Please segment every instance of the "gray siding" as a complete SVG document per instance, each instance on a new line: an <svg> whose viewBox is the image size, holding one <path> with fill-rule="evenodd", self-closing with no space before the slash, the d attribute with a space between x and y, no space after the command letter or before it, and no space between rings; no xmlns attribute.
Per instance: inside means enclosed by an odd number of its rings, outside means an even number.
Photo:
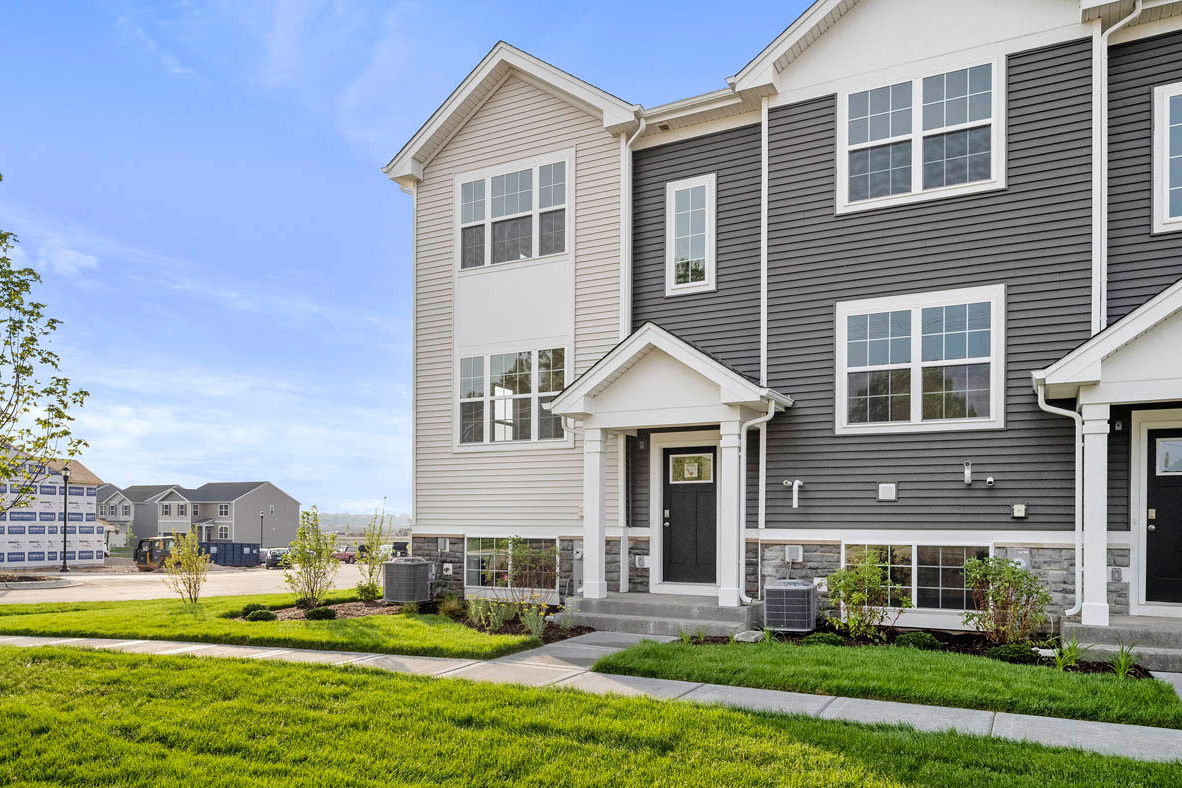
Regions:
<svg viewBox="0 0 1182 788"><path fill-rule="evenodd" d="M233 504L235 541L252 543L258 540L259 521L258 511L267 512L263 519L263 547L280 547L289 545L295 538L299 523L300 506L298 502L272 484L267 483L246 494ZM271 505L275 505L275 515L269 514ZM216 506L216 504L205 504L204 506Z"/></svg>
<svg viewBox="0 0 1182 788"><path fill-rule="evenodd" d="M633 279L633 328L649 320L706 350L746 375L759 378L760 290L760 194L761 160L760 128L758 124L634 152L633 159L634 186ZM665 297L665 199L667 182L712 172L717 174L716 226L716 291Z"/></svg>
<svg viewBox="0 0 1182 788"><path fill-rule="evenodd" d="M1038 411L1028 373L1055 361L1088 337L1090 321L1091 57L1088 39L1010 56L1008 66L1007 189L1001 191L835 217L835 99L831 96L772 110L769 137L769 385L794 397L797 405L770 423L768 486L768 527L840 527L1069 529L1073 521L1073 429L1071 421ZM999 283L1007 284L1006 430L835 437L834 432L834 305L837 301ZM899 481L898 503L876 503L877 481ZM797 511L781 481L796 478L805 481ZM1029 520L1015 522L1008 517L1010 502L1029 503ZM970 490L963 483L963 461L973 461L976 482ZM998 480L993 490L982 483L990 474Z"/></svg>
<svg viewBox="0 0 1182 788"><path fill-rule="evenodd" d="M1111 47L1109 66L1109 111L1110 115L1108 305L1109 321L1116 321L1182 277L1182 233L1152 234L1153 90L1155 86L1182 81L1182 32Z"/></svg>

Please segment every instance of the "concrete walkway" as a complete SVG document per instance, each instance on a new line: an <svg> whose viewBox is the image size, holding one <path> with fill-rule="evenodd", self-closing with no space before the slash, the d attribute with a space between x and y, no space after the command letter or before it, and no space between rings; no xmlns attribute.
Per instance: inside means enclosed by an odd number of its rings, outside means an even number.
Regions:
<svg viewBox="0 0 1182 788"><path fill-rule="evenodd" d="M599 658L633 645L643 639L669 641L672 637L606 632L591 633L489 661L351 652L143 640L14 636L0 636L0 646L64 646L114 650L140 654L261 659L340 665L356 665L401 673L540 687L564 687L595 694L612 694L713 704L751 711L797 714L860 723L906 724L922 731L950 731L1073 748L1149 761L1182 760L1182 730L1033 716L997 712L829 696L660 679L591 673L589 669Z"/></svg>

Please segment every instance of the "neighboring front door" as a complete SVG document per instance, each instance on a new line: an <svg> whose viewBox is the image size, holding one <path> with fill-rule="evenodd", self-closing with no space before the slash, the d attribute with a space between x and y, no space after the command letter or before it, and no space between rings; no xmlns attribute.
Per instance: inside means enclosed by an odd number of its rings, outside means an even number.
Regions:
<svg viewBox="0 0 1182 788"><path fill-rule="evenodd" d="M716 533L717 529L716 490L716 452L714 447L664 449L664 506L662 524L663 580L667 582L716 583Z"/></svg>
<svg viewBox="0 0 1182 788"><path fill-rule="evenodd" d="M1146 490L1146 602L1182 603L1182 429L1148 430L1148 448Z"/></svg>

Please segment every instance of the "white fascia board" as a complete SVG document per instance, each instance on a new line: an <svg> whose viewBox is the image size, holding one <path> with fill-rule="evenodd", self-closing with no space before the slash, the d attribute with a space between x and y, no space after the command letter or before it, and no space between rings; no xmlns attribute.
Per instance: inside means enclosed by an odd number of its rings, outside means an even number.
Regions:
<svg viewBox="0 0 1182 788"><path fill-rule="evenodd" d="M801 14L798 18L737 74L727 80L735 90L745 90L772 82L777 71L775 64L782 54L797 44L832 12L841 8L842 4L852 6L856 0L817 0Z"/></svg>

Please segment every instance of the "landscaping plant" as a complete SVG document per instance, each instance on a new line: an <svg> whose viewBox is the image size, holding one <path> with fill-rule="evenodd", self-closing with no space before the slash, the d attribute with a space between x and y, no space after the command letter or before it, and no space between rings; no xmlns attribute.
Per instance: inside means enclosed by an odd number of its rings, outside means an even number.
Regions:
<svg viewBox="0 0 1182 788"><path fill-rule="evenodd" d="M253 610L245 616L245 620L253 622L268 621L273 621L277 619L276 614L269 610L264 609L260 610Z"/></svg>
<svg viewBox="0 0 1182 788"><path fill-rule="evenodd" d="M540 604L526 604L519 608L519 617L522 624L534 637L541 638L545 629L546 622L547 606Z"/></svg>
<svg viewBox="0 0 1182 788"><path fill-rule="evenodd" d="M455 592L447 592L438 604L438 613L451 617L457 617L463 615L466 611L466 607L464 599Z"/></svg>
<svg viewBox="0 0 1182 788"><path fill-rule="evenodd" d="M229 617L244 617L250 613L259 610L266 610L270 609L268 606L260 603L250 603L245 605L238 611L234 613L235 614Z"/></svg>
<svg viewBox="0 0 1182 788"><path fill-rule="evenodd" d="M467 620L474 626L480 628L487 628L489 619L491 605L490 600L482 597L473 597L468 600L467 611Z"/></svg>
<svg viewBox="0 0 1182 788"><path fill-rule="evenodd" d="M840 636L834 633L828 632L814 632L802 638L801 644L811 646L816 645L841 646L845 646L845 640Z"/></svg>
<svg viewBox="0 0 1182 788"><path fill-rule="evenodd" d="M1118 678L1123 679L1127 679L1135 663L1134 648L1135 644L1124 645L1123 643L1119 645L1118 651L1112 656L1110 663L1113 669Z"/></svg>
<svg viewBox="0 0 1182 788"><path fill-rule="evenodd" d="M892 584L883 564L885 558L875 549L867 549L853 561L830 575L827 580L829 599L838 607L838 615L829 617L833 625L855 639L882 640L881 628L889 620L892 627L905 608L911 607L911 603L903 588Z"/></svg>
<svg viewBox="0 0 1182 788"><path fill-rule="evenodd" d="M320 606L312 608L307 611L305 615L306 619L313 620L330 620L336 618L336 611L329 607Z"/></svg>
<svg viewBox="0 0 1182 788"><path fill-rule="evenodd" d="M1075 667L1078 663L1082 654L1078 640L1073 637L1071 641L1065 644L1060 643L1055 650L1054 659L1056 669L1062 671Z"/></svg>
<svg viewBox="0 0 1182 788"><path fill-rule="evenodd" d="M894 640L894 646L914 648L924 650L938 650L942 648L940 641L931 634L923 631L904 632Z"/></svg>
<svg viewBox="0 0 1182 788"><path fill-rule="evenodd" d="M419 612L419 606L417 602L412 601L403 603L399 607L399 612L406 615L417 615Z"/></svg>
<svg viewBox="0 0 1182 788"><path fill-rule="evenodd" d="M383 566L388 557L382 553L380 549L392 535L392 530L387 528L387 517L384 502L380 510L376 508L363 532L364 555L359 554L356 562L360 570L360 578L357 585L358 596L364 601L375 601L383 595L381 586Z"/></svg>
<svg viewBox="0 0 1182 788"><path fill-rule="evenodd" d="M285 582L295 595L297 604L302 607L311 608L320 605L325 595L332 587L340 563L333 557L334 540L321 530L317 507L313 506L310 510L300 511L300 523L295 540L291 541L289 553L283 559L285 570Z"/></svg>
<svg viewBox="0 0 1182 788"><path fill-rule="evenodd" d="M1015 664L1034 665L1038 660L1038 654L1028 644L1020 643L1005 643L988 648L986 652L987 656L994 659Z"/></svg>
<svg viewBox="0 0 1182 788"><path fill-rule="evenodd" d="M982 559L974 558L966 560L964 566L965 586L971 590L975 609L964 612L964 623L982 632L990 642L997 644L1026 641L1047 621L1046 608L1051 601L1050 594L1037 577L1012 560L998 557L990 557Z"/></svg>
<svg viewBox="0 0 1182 788"><path fill-rule="evenodd" d="M490 600L488 612L488 627L491 631L498 632L518 615L519 607L516 603L500 601L501 600Z"/></svg>
<svg viewBox="0 0 1182 788"><path fill-rule="evenodd" d="M189 603L197 603L201 589L207 578L210 561L210 555L200 549L197 534L191 531L176 535L173 552L165 558L164 567L166 574L166 584L184 600Z"/></svg>
<svg viewBox="0 0 1182 788"><path fill-rule="evenodd" d="M508 586L506 590L508 597L519 609L539 602L546 604L555 602L558 572L558 551L555 543L534 544L522 538L515 537L510 540L509 549Z"/></svg>

